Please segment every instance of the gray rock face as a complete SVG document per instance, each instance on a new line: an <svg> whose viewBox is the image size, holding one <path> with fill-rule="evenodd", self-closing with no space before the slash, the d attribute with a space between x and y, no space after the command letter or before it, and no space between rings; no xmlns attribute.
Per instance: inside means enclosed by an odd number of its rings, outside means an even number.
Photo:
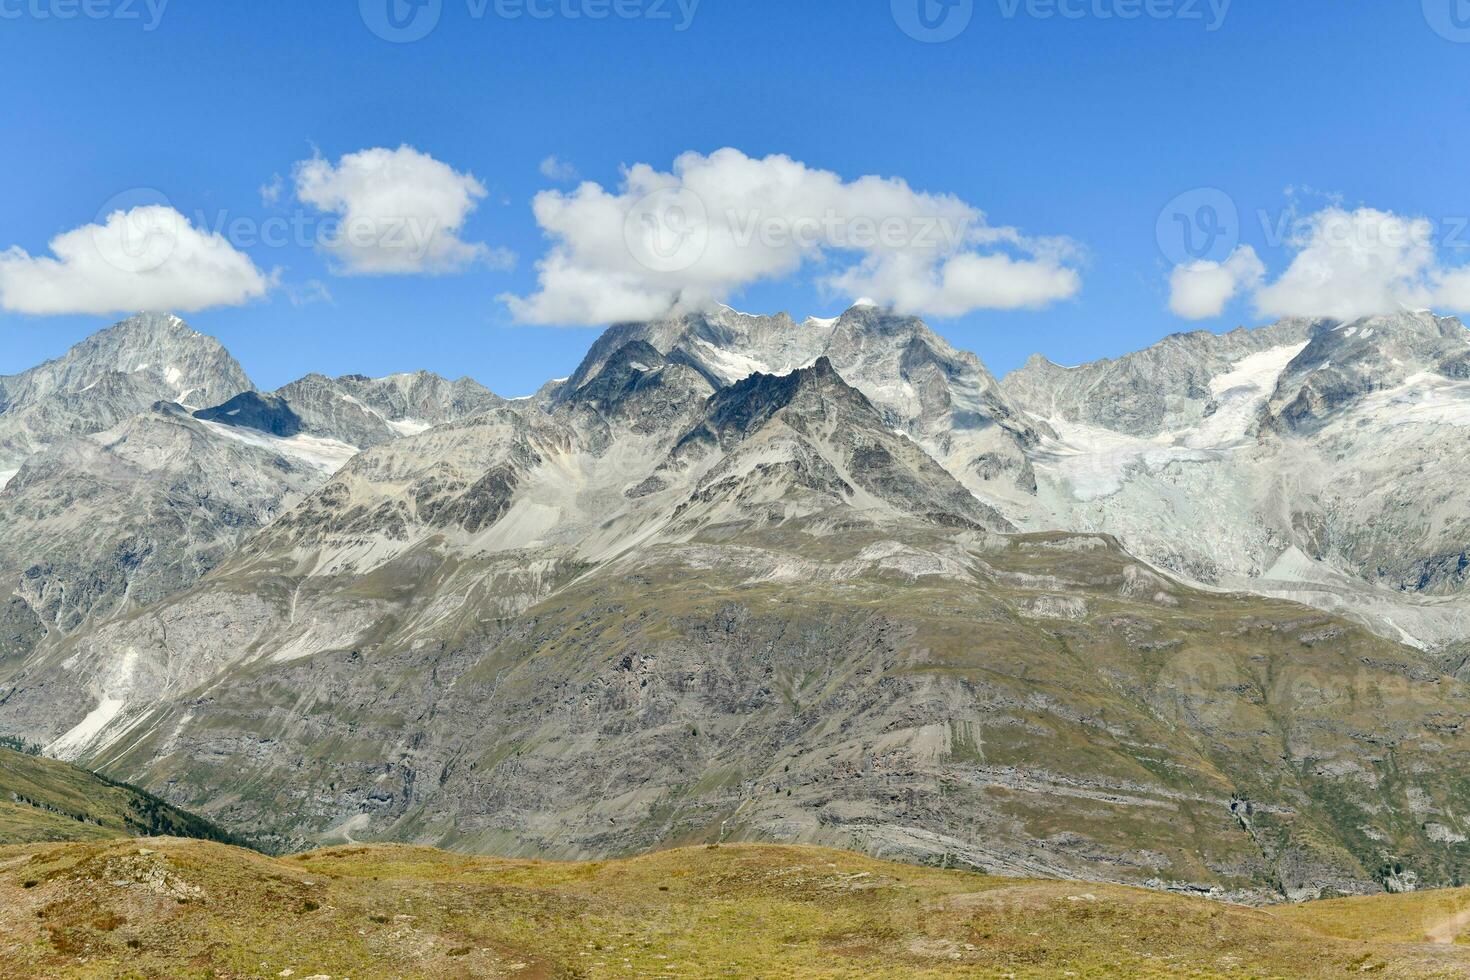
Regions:
<svg viewBox="0 0 1470 980"><path fill-rule="evenodd" d="M879 500L899 514L917 516L940 525L999 530L1011 527L998 512L980 502L909 439L890 433L874 406L838 374L829 358L822 356L813 365L779 377L757 373L719 392L709 402L705 419L676 443L670 463L684 469L692 460L718 453L719 463L706 473L696 494L685 507L723 503L726 516L744 501L777 500L786 515L798 492L815 494L827 506L860 503L868 509Z"/></svg>
<svg viewBox="0 0 1470 980"><path fill-rule="evenodd" d="M363 448L378 446L443 423L465 418L505 405L505 401L468 378L452 382L424 371L375 379L354 375L333 379L313 373L274 392L300 420L303 432Z"/></svg>
<svg viewBox="0 0 1470 980"><path fill-rule="evenodd" d="M1428 375L1463 381L1465 364L1470 363L1470 334L1458 319L1424 312L1366 319L1317 331L1306 348L1294 359L1283 374L1270 406L1274 423L1296 432L1314 432L1373 393L1397 388L1411 378Z"/></svg>
<svg viewBox="0 0 1470 980"><path fill-rule="evenodd" d="M588 435L610 425L622 426L643 434L655 434L676 429L702 410L704 404L717 388L705 371L675 355L669 359L645 341L631 341L617 350L577 387L568 386L561 401L563 408L559 414Z"/></svg>
<svg viewBox="0 0 1470 980"><path fill-rule="evenodd" d="M217 340L191 330L180 318L164 314L140 313L88 338L57 359L20 374L2 379L6 411L35 402L57 392L79 391L108 374L144 374L172 387L173 401L191 405L216 404L253 387L245 373Z"/></svg>
<svg viewBox="0 0 1470 980"><path fill-rule="evenodd" d="M202 407L217 404L254 387L241 368L216 340L193 331L179 318L161 314L138 314L83 341L60 358L17 375L0 378L0 470L15 469L23 458L64 437L103 431L163 400Z"/></svg>
<svg viewBox="0 0 1470 980"><path fill-rule="evenodd" d="M1266 350L1304 343L1331 325L1326 321L1290 319L1255 330L1238 329L1222 336L1203 331L1174 335L1140 352L1070 368L1058 366L1038 354L1002 381L1001 388L1014 402L1035 418L1053 418L1100 427L1134 436L1147 437L1200 424L1212 412L1216 401L1209 383L1246 357Z"/></svg>
<svg viewBox="0 0 1470 980"><path fill-rule="evenodd" d="M320 472L274 453L216 436L175 406L163 404L105 433L68 438L29 459L0 495L0 581L46 628L69 634L92 621L159 600L190 585L234 553L245 538L271 522L322 481Z"/></svg>
<svg viewBox="0 0 1470 980"><path fill-rule="evenodd" d="M753 316L726 309L647 323L615 325L594 345L576 373L553 396L563 400L597 374L612 355L631 341L644 342L670 359L697 369L717 388L756 374L783 375L825 356L844 379L868 398L890 427L908 434L986 504L1005 510L1026 507L1036 483L1026 451L1046 429L1014 405L975 355L956 350L916 318L899 316L874 307L854 307L835 320L809 319L798 325L786 314L770 317Z"/></svg>

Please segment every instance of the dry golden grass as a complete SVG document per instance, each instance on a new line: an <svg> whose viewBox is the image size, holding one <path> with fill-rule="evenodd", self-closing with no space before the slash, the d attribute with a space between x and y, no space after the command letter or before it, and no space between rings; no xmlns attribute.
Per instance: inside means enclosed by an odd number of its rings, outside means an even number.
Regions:
<svg viewBox="0 0 1470 980"><path fill-rule="evenodd" d="M1261 911L1127 888L1072 882L1024 881L905 866L818 848L735 846L686 848L624 861L565 864L475 858L407 846L352 846L279 860L217 844L165 838L0 848L0 975L19 977L541 977L1331 977L1365 973L1397 977L1462 976L1470 971L1470 949L1427 941L1441 911L1452 917L1466 899L1457 893L1390 896Z"/></svg>

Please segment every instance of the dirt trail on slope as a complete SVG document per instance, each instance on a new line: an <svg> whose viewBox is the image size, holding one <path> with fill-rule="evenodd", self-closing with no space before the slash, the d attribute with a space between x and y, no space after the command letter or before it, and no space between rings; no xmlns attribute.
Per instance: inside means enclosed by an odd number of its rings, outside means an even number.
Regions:
<svg viewBox="0 0 1470 980"><path fill-rule="evenodd" d="M1454 944L1458 936L1465 927L1470 926L1470 907L1436 924L1426 931L1426 936L1432 943L1448 945Z"/></svg>

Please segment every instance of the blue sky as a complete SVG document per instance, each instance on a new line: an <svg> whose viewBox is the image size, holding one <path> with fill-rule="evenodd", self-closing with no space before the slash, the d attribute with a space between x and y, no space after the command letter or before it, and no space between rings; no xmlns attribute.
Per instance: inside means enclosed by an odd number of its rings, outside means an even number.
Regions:
<svg viewBox="0 0 1470 980"><path fill-rule="evenodd" d="M685 30L676 0L667 17L551 18L473 16L471 0L445 0L436 28L415 43L388 43L367 27L357 0L319 2L170 0L156 19L144 0L87 0L108 17L61 16L83 0L0 0L0 79L9 95L0 114L0 247L42 258L54 236L97 222L107 202L141 187L154 190L183 216L217 226L319 212L297 199L293 167L317 157L329 166L365 149L405 147L476 179L483 191L456 234L463 242L516 253L514 268L488 258L422 274L344 274L342 259L304 242L276 246L224 236L272 283L263 296L186 315L193 326L222 338L260 385L274 387L311 370L376 374L419 368L474 377L511 396L572 370L598 329L520 323L501 296L532 296L549 241L531 208L537 192L576 189L541 172L550 154L616 195L624 166L642 163L666 173L680 154L734 148L755 160L782 153L812 171L903 179L916 193L951 195L1032 243L1062 236L1076 284L1030 309L979 308L925 319L1003 374L1037 350L1063 364L1123 353L1185 328L1226 329L1332 301L1347 280L1302 288L1312 248L1267 234L1256 214L1309 216L1326 210L1429 220L1432 256L1409 271L1429 286L1392 289L1442 307L1458 303L1445 275L1470 263L1470 192L1470 42L1449 18L1459 0L1395 0L1234 0L1220 23L1207 0L1151 0L1172 16L1117 17L1130 0L1072 0L1077 17L1049 16L1042 0L974 0L970 23L952 41L924 44L901 31L890 0L701 0ZM1195 188L1218 188L1242 216L1223 244L1248 244L1251 256L1190 255L1222 262L1190 304L1170 287L1178 250L1158 230L1170 200ZM850 259L828 249L792 272L737 283L724 295L740 310L835 316L853 297L822 283ZM0 311L0 374L28 367L118 317L95 313L27 313ZM1186 197L1189 221L1218 195ZM280 174L284 191L269 205L260 192Z"/></svg>

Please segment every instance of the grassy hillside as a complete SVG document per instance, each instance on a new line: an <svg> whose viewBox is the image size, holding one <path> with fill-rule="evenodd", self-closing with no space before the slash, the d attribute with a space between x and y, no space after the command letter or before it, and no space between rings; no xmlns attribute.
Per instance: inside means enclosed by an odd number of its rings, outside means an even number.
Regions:
<svg viewBox="0 0 1470 980"><path fill-rule="evenodd" d="M449 977L643 977L1240 976L1323 977L1363 973L1393 977L1463 976L1470 967L1470 948L1454 942L1470 892L1373 897L1262 911L1116 886L1010 879L900 865L825 849L749 845L687 848L624 861L560 864L475 858L404 846L351 846L281 860L204 841L161 840L0 848L0 976Z"/></svg>
<svg viewBox="0 0 1470 980"><path fill-rule="evenodd" d="M106 840L125 835L134 836L166 835L227 841L233 838L206 821L168 805L146 793L70 765L0 746L0 844Z"/></svg>

